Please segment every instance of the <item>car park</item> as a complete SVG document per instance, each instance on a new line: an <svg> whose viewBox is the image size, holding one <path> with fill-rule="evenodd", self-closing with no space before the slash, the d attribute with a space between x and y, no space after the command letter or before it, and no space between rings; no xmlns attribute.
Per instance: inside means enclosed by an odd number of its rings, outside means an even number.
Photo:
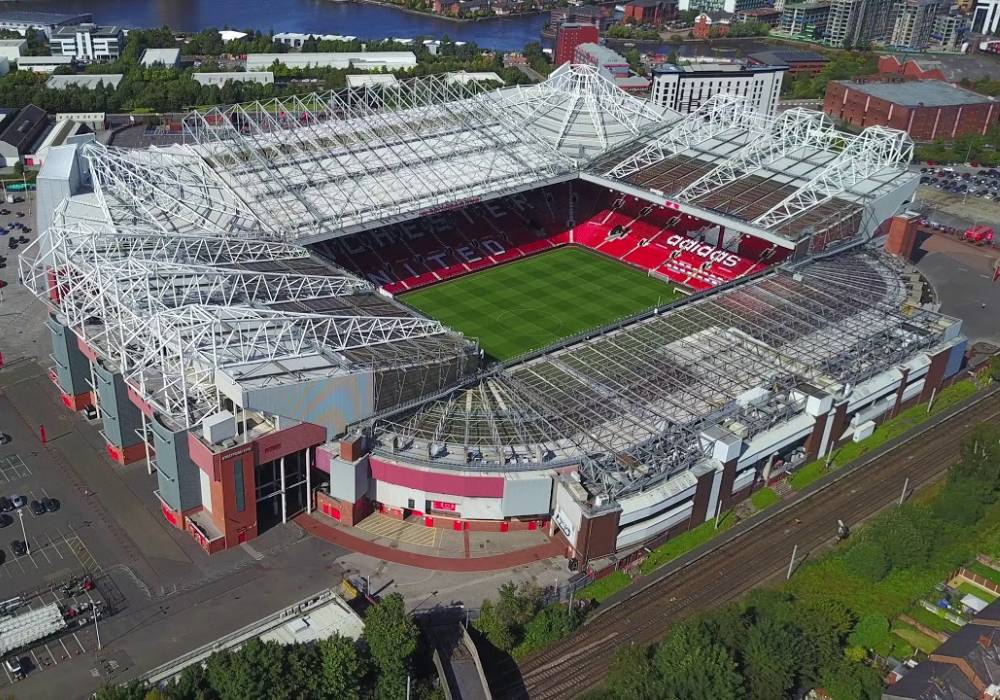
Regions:
<svg viewBox="0 0 1000 700"><path fill-rule="evenodd" d="M0 528L5 528L13 523L13 518L5 513L0 513Z"/></svg>
<svg viewBox="0 0 1000 700"><path fill-rule="evenodd" d="M6 513L14 510L14 506L12 501L9 498L0 496L0 513Z"/></svg>

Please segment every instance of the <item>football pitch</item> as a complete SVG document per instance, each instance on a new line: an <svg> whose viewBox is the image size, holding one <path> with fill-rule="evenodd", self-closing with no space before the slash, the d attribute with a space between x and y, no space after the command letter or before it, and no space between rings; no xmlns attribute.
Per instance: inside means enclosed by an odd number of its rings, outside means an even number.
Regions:
<svg viewBox="0 0 1000 700"><path fill-rule="evenodd" d="M546 347L556 341L655 306L672 301L682 295L671 286L617 261L577 247L565 247L501 265L405 294L401 298L405 303L480 342L481 347L492 357L501 360Z"/></svg>

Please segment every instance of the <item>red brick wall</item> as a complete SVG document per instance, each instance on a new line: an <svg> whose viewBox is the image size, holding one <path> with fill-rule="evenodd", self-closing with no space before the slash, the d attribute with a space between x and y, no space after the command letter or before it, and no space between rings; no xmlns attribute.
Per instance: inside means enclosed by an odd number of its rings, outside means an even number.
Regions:
<svg viewBox="0 0 1000 700"><path fill-rule="evenodd" d="M986 102L973 105L934 107L905 107L871 96L842 84L830 82L824 100L824 112L833 118L842 120L858 128L879 125L907 131L916 141L929 141L938 138L948 139L966 134L981 134L1000 120L1000 108L995 104Z"/></svg>

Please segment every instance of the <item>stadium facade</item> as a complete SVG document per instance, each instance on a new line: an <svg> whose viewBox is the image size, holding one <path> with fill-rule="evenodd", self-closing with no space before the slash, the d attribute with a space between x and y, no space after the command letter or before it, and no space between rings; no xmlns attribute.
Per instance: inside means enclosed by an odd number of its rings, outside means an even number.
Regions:
<svg viewBox="0 0 1000 700"><path fill-rule="evenodd" d="M965 346L959 321L906 303L908 291L897 264L866 245L912 195L917 181L906 169L913 147L905 133L874 126L855 136L837 132L822 114L796 109L771 117L756 114L740 99L721 95L684 117L630 97L590 67L564 65L542 84L484 91L431 77L373 90L356 90L194 112L185 119L183 143L130 151L81 142L53 150L38 180L39 238L21 257L22 281L50 307L55 381L68 407L98 406L110 457L123 464L143 459L156 477L163 516L213 552L248 540L273 523L316 508L349 527L376 508L399 517L420 516L428 526L495 530L547 528L566 541L566 555L588 561L673 534L711 518L790 465L822 455L912 402L925 400L961 367ZM568 192L563 229L544 245L583 245L581 188L610 192L615 201L598 222L626 221L599 235L618 238L649 218L657 231L630 248L646 256L664 241L648 272L687 286L691 296L506 363L487 362L476 343L392 298L409 283L381 284L378 270L364 279L315 252L340 239L381 240L388 227L512 201L541 190L551 211L551 192ZM754 255L753 265L727 277L711 270ZM704 222L697 232L670 229L682 219ZM507 259L488 249L480 266ZM644 207L624 215L625 197Z"/></svg>

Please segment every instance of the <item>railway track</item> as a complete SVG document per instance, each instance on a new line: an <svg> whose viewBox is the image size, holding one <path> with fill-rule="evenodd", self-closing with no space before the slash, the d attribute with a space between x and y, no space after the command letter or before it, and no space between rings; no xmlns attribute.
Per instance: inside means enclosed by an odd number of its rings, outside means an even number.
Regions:
<svg viewBox="0 0 1000 700"><path fill-rule="evenodd" d="M672 622L737 599L751 589L786 573L794 546L798 548L796 567L834 541L838 518L853 527L898 500L907 479L914 490L939 478L958 457L961 441L980 422L1000 422L1000 393L993 393L861 468L865 475L849 475L794 504L685 567L642 589L629 599L599 614L572 636L522 663L519 672L503 673L508 683L495 690L495 696L547 700L575 697L604 679L617 648L629 644L648 644L662 637Z"/></svg>

